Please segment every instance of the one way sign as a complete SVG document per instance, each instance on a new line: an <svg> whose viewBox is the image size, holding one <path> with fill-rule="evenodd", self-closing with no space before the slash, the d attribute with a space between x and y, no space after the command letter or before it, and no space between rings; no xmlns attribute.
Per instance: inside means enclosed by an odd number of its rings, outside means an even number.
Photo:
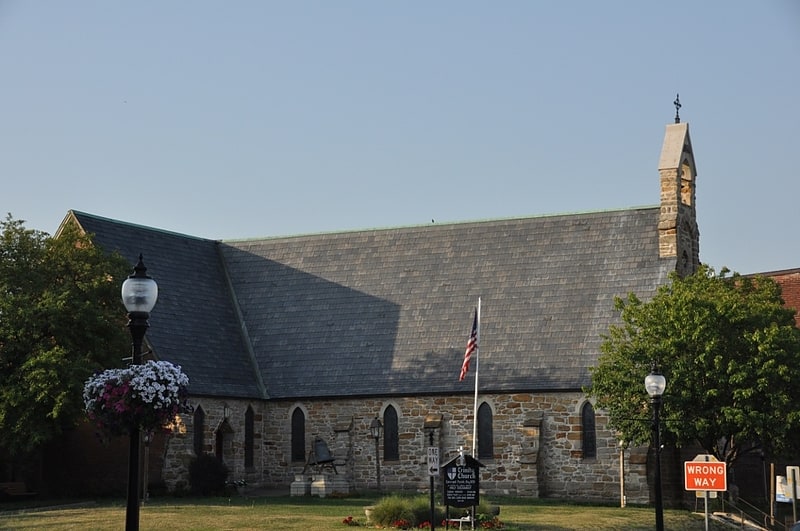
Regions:
<svg viewBox="0 0 800 531"><path fill-rule="evenodd" d="M693 461L688 461L684 463L685 480L685 489L688 491L727 491L727 482L726 463L717 461L712 455L697 455Z"/></svg>
<svg viewBox="0 0 800 531"><path fill-rule="evenodd" d="M429 476L438 476L439 472L439 447L428 447L427 452L427 461Z"/></svg>

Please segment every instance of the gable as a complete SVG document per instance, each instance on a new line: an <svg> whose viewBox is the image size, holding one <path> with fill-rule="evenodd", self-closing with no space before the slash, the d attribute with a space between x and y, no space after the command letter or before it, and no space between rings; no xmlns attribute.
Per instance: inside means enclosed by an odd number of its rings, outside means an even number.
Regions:
<svg viewBox="0 0 800 531"><path fill-rule="evenodd" d="M157 302L150 316L150 325L144 340L151 346L156 357L180 365L190 379L190 392L195 395L213 395L251 397L262 397L262 392L258 385L259 379L242 338L219 255L217 242L125 223L71 210L70 215L86 233L92 234L94 243L109 252L117 251L133 265L141 252L150 275L158 282L159 294ZM120 311L124 313L124 308L120 302ZM120 353L121 358L131 353Z"/></svg>

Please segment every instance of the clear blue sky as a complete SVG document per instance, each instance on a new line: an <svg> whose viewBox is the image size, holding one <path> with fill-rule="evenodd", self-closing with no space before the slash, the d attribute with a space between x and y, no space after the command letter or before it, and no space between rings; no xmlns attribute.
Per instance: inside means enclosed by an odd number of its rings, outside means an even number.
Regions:
<svg viewBox="0 0 800 531"><path fill-rule="evenodd" d="M681 92L681 120L689 123L698 169L697 201L703 262L746 273L799 268L800 126L800 2L793 0L735 1L410 1L89 1L47 2L0 0L0 216L9 212L32 228L54 233L69 208L208 238L241 238L573 212L658 204L658 161L665 125L673 121L675 93Z"/></svg>

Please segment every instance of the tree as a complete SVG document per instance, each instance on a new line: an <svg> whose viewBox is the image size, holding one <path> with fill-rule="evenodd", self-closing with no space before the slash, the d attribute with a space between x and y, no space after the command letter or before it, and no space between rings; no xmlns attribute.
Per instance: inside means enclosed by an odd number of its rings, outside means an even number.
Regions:
<svg viewBox="0 0 800 531"><path fill-rule="evenodd" d="M795 311L784 307L779 284L767 277L743 277L723 269L718 275L711 267L701 266L695 274L682 278L674 274L649 302L643 302L633 294L615 301L615 309L620 312L622 324L611 326L602 344L598 366L592 370L592 384L586 393L597 398L597 406L608 412L610 422L625 440L638 444L646 443L650 435L650 410L643 382L654 360L668 380L663 398L663 430L665 441L678 445L699 444L705 451L730 464L747 452L762 449L769 455L784 455L799 448L797 435L800 431L800 333L794 322Z"/></svg>
<svg viewBox="0 0 800 531"><path fill-rule="evenodd" d="M80 233L77 227L67 226L57 239L41 231L26 229L23 221L13 219L10 215L0 224L0 447L9 456L24 456L84 418L82 394L83 383L94 372L102 368L118 366L129 348L119 290L130 266L118 255L108 255L92 244L89 237Z"/></svg>

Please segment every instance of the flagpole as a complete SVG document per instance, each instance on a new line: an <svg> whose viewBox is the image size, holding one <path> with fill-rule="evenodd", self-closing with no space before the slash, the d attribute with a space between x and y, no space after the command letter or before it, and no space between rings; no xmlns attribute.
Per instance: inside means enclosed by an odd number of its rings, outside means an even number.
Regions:
<svg viewBox="0 0 800 531"><path fill-rule="evenodd" d="M480 338L481 306L481 299L480 296L478 300L477 313L476 341L475 362L475 386L474 397L473 420L472 454L474 459L476 455L477 428L478 400L479 370L480 348L481 343Z"/></svg>

